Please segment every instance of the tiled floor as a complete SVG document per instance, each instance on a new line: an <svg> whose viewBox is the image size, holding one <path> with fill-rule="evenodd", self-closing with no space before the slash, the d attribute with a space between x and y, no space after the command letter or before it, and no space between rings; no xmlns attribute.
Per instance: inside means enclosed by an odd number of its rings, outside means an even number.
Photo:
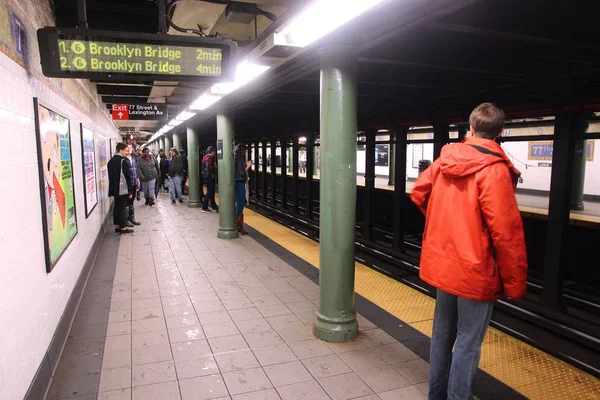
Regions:
<svg viewBox="0 0 600 400"><path fill-rule="evenodd" d="M330 344L315 339L311 332L319 294L317 285L248 236L231 241L217 240L218 215L202 213L183 204L172 204L164 197L152 208L143 206L143 202L136 202L138 220L144 223L131 235L118 236L109 228L93 270L61 360L47 398L51 400L204 400L217 399L272 400L320 399L411 400L426 399L428 364L407 348L360 316L361 334L357 341L344 344Z"/></svg>

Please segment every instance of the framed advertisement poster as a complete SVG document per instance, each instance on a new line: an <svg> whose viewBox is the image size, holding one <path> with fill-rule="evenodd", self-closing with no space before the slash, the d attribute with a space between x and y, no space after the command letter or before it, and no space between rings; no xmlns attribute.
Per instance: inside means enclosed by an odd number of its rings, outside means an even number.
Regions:
<svg viewBox="0 0 600 400"><path fill-rule="evenodd" d="M83 124L80 124L83 172L84 188L85 210L86 219L87 219L98 203L97 184L96 174L95 151L94 135L93 131L84 127Z"/></svg>
<svg viewBox="0 0 600 400"><path fill-rule="evenodd" d="M73 169L69 119L41 104L38 99L34 97L34 106L39 175L39 180L41 196L43 231L47 273L51 272L57 262L78 232L73 177Z"/></svg>
<svg viewBox="0 0 600 400"><path fill-rule="evenodd" d="M412 161L412 167L414 168L418 168L419 166L419 161L423 159L424 155L424 149L423 144L413 144Z"/></svg>
<svg viewBox="0 0 600 400"><path fill-rule="evenodd" d="M115 145L113 139L109 139L109 151L110 157L109 157L111 160L114 155Z"/></svg>

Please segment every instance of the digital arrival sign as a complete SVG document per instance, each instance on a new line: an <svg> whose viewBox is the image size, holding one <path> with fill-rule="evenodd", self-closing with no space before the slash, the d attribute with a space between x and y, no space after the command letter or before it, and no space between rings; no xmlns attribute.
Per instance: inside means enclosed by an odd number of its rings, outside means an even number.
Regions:
<svg viewBox="0 0 600 400"><path fill-rule="evenodd" d="M234 57L238 46L235 42L211 38L189 37L160 34L146 34L83 30L79 29L43 28L38 31L42 68L45 75L51 77L123 80L175 80L222 81L232 78L235 67Z"/></svg>

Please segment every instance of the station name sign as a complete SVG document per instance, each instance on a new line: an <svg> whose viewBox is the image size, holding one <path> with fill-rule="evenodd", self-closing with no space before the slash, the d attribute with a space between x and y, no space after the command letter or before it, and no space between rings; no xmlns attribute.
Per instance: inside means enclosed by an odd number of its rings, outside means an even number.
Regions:
<svg viewBox="0 0 600 400"><path fill-rule="evenodd" d="M80 29L43 28L38 31L42 69L45 76L49 77L102 79L118 81L131 80L216 81L224 81L232 78L235 70L235 55L237 48L236 42L211 38L190 37L161 34L147 34L84 30Z"/></svg>

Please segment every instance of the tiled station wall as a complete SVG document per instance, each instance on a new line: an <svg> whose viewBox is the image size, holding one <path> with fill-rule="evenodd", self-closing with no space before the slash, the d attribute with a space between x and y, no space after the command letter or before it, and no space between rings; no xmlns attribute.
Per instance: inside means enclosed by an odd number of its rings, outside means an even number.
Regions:
<svg viewBox="0 0 600 400"><path fill-rule="evenodd" d="M97 153L96 157L99 203L87 219L85 213L80 131L80 123L95 132L96 140L117 143L118 133L96 93L94 86L87 81L51 79L45 78L41 72L36 34L36 28L54 25L50 1L28 0L0 0L0 214L3 218L0 233L0 400L18 400L25 395L46 352L87 257L109 211L110 203L106 195L107 181L102 182ZM71 143L78 232L50 274L45 272L44 247L33 100L37 96L43 104L70 119Z"/></svg>

